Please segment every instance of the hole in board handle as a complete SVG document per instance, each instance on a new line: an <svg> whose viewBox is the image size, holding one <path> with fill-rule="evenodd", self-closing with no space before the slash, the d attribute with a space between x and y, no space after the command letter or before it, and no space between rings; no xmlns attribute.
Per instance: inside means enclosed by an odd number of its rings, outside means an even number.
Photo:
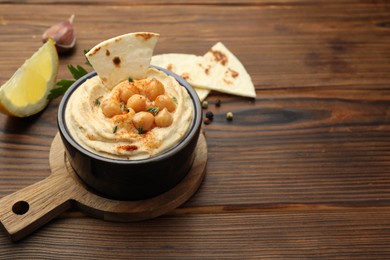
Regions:
<svg viewBox="0 0 390 260"><path fill-rule="evenodd" d="M13 214L14 213L18 215L23 215L28 212L29 208L29 203L25 201L17 201L12 207Z"/></svg>

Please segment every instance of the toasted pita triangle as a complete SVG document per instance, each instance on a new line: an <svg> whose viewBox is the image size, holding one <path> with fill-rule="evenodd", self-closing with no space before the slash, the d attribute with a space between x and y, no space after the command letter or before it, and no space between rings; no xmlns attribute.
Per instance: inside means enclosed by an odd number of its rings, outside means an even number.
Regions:
<svg viewBox="0 0 390 260"><path fill-rule="evenodd" d="M210 90L197 87L193 87L196 92L198 96L200 101L201 101L205 100L208 95L210 92Z"/></svg>
<svg viewBox="0 0 390 260"><path fill-rule="evenodd" d="M237 57L232 54L221 42L217 42L204 56L199 56L187 54L180 54L174 53L158 55L152 57L152 64L166 68L181 76L191 84L197 92L202 101L209 93L204 91L214 90L219 92L242 96L255 98L256 94L255 89L250 76Z"/></svg>
<svg viewBox="0 0 390 260"><path fill-rule="evenodd" d="M202 74L199 74L199 69L195 69L197 72L199 77L196 82L189 81L189 82L206 89L213 90L225 93L242 96L255 98L256 94L255 89L250 76L237 57L232 54L221 42L218 42L205 54L200 62L196 65L201 68Z"/></svg>
<svg viewBox="0 0 390 260"><path fill-rule="evenodd" d="M189 82L191 80L192 84L191 84L197 93L200 100L203 101L211 91L203 88L198 88L195 84L202 75L202 69L198 66L195 65L202 60L203 57L189 54L171 53L168 54L162 54L153 56L151 60L151 64L167 69L182 77Z"/></svg>
<svg viewBox="0 0 390 260"><path fill-rule="evenodd" d="M147 32L138 32L123 35L101 42L90 50L86 55L87 58L105 85L110 89L112 88L120 82L129 78L130 77L134 79L142 79L146 77L146 72L149 67L152 54L155 46L159 37L159 34Z"/></svg>

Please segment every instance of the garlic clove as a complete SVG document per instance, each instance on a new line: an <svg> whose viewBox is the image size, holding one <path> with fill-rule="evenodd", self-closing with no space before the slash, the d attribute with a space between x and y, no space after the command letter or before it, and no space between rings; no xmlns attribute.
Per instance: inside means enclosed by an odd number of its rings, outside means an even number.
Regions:
<svg viewBox="0 0 390 260"><path fill-rule="evenodd" d="M43 33L42 37L42 41L45 42L50 38L51 38L55 41L56 47L58 52L63 53L73 49L76 43L76 39L73 27L74 14L68 20L58 23L52 26Z"/></svg>

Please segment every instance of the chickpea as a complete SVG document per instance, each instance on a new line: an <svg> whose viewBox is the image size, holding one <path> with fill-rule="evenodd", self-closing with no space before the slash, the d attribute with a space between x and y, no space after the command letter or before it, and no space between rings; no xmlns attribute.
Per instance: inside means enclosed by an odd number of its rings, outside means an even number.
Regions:
<svg viewBox="0 0 390 260"><path fill-rule="evenodd" d="M120 102L116 100L112 99L105 99L101 104L101 108L103 113L105 116L110 118L116 115L122 114L123 112L121 109Z"/></svg>
<svg viewBox="0 0 390 260"><path fill-rule="evenodd" d="M155 100L157 96L162 95L165 93L165 89L162 83L156 79L154 78L152 79L151 79L149 83L146 87L145 90L145 94L147 98L151 101L153 101Z"/></svg>
<svg viewBox="0 0 390 260"><path fill-rule="evenodd" d="M155 120L155 124L159 127L167 127L171 125L173 121L173 117L172 116L165 107L164 109L157 114L154 119Z"/></svg>
<svg viewBox="0 0 390 260"><path fill-rule="evenodd" d="M139 94L139 91L137 87L133 84L129 82L126 82L121 85L119 89L119 94L120 100L126 103L127 103L128 99L135 94Z"/></svg>
<svg viewBox="0 0 390 260"><path fill-rule="evenodd" d="M147 85L148 80L146 79L140 79L142 80L137 80L134 82L133 83L138 89L143 90L144 90L146 85Z"/></svg>
<svg viewBox="0 0 390 260"><path fill-rule="evenodd" d="M151 113L143 111L136 113L133 117L132 122L136 129L142 129L142 131L147 131L151 129L152 129L154 121L154 117Z"/></svg>
<svg viewBox="0 0 390 260"><path fill-rule="evenodd" d="M113 133L115 133L118 131L115 131L121 129L121 132L131 132L133 129L133 125L132 121L133 117L135 114L134 110L130 108L129 111L129 112L119 115L114 116L111 120L113 120L114 126L114 127L117 126L117 129L113 129Z"/></svg>
<svg viewBox="0 0 390 260"><path fill-rule="evenodd" d="M134 94L128 99L127 104L127 108L131 108L136 112L138 112L146 110L146 97L139 94Z"/></svg>
<svg viewBox="0 0 390 260"><path fill-rule="evenodd" d="M155 100L155 106L159 107L160 110L162 110L166 107L169 112L172 112L176 109L176 105L173 100L169 96L165 95L159 95Z"/></svg>

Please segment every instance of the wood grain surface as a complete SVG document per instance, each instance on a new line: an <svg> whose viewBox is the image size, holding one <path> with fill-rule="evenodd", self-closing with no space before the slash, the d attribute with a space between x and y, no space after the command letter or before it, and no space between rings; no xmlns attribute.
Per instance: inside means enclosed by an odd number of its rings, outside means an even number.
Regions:
<svg viewBox="0 0 390 260"><path fill-rule="evenodd" d="M50 162L51 174L43 180L0 199L0 223L12 241L18 241L26 237L72 207L76 208L90 216L108 221L127 222L134 222L156 218L173 210L185 203L199 188L204 178L207 161L207 144L204 135L200 135L194 154L194 160L191 168L184 178L173 188L163 193L148 199L131 201L122 201L110 199L100 196L84 184L73 169L65 154L65 149L58 132L53 141L50 150Z"/></svg>
<svg viewBox="0 0 390 260"><path fill-rule="evenodd" d="M88 217L74 210L67 212L19 243L11 243L4 232L0 233L0 259L100 259L158 258L313 259L390 259L390 6L388 1L281 1L188 1L141 1L29 1L0 1L0 84L6 81L14 72L41 44L40 36L47 27L74 14L78 43L73 54L60 57L59 79L71 77L65 65L84 63L82 51L109 37L133 31L153 31L162 34L154 53L187 53L201 55L220 40L239 58L251 76L258 96L255 100L212 92L208 98L209 108L215 114L213 123L204 127L208 146L207 173L202 186L192 199L181 207L157 219L128 224L108 222ZM41 180L50 175L49 158L50 145L57 131L56 116L59 99L53 100L43 112L30 118L20 119L0 115L0 198ZM230 110L234 113L233 122L227 122L224 115ZM219 98L223 102L219 108L214 105Z"/></svg>

